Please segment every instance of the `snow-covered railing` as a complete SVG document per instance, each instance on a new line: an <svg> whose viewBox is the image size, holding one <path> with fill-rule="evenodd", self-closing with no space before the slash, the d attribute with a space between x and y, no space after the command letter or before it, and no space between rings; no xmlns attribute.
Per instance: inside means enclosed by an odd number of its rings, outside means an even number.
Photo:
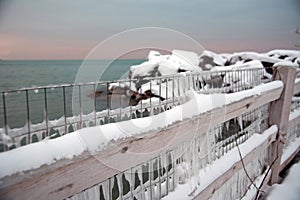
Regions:
<svg viewBox="0 0 300 200"><path fill-rule="evenodd" d="M21 196L25 199L110 199L161 199L190 199L194 198L203 199L217 199L224 198L229 199L254 198L270 179L272 184L281 170L300 149L299 136L287 143L293 144L293 151L285 150L282 155L283 142L286 137L287 129L299 125L300 114L289 114L293 93L299 90L297 83L294 83L295 74L293 69L279 67L274 76L275 81L262 85L246 91L224 95L226 102L222 105L215 106L190 118L183 119L158 130L138 134L133 137L123 137L114 141L92 155L86 152L70 160L59 158L53 163L47 160L35 169L26 163L19 163L24 167L22 173L6 166L1 173L0 196L4 199L14 199ZM0 159L5 160L6 156L23 155L21 149L1 153ZM40 143L26 146L22 148L29 151L31 145L35 151ZM60 137L52 142L61 142ZM166 141L173 141L166 147ZM173 113L172 109L165 112ZM286 149L291 149L289 144Z"/></svg>
<svg viewBox="0 0 300 200"><path fill-rule="evenodd" d="M89 83L69 84L50 86L25 88L17 90L10 90L1 92L0 107L0 130L1 137L0 142L0 152L28 144L43 140L45 138L55 138L82 128L117 122L142 117L154 115L169 109L183 102L182 98L188 90L192 89L202 94L221 93L232 93L252 88L257 85L261 84L265 74L263 69L259 68L249 68L245 69L225 70L220 69L214 72L191 73L154 77L147 77L139 79L111 81L102 81Z"/></svg>
<svg viewBox="0 0 300 200"><path fill-rule="evenodd" d="M261 123L266 120L268 116L266 111L267 107L263 106L244 114L237 118L232 119L215 126L208 131L198 136L194 137L191 141L185 142L175 147L171 150L166 151L146 162L133 167L114 176L84 191L69 198L70 200L83 199L99 199L100 196L104 199L160 199L166 196L176 188L180 184L184 184L188 182L190 178L195 177L192 187L197 188L203 177L198 176L198 172L208 166L238 145L244 142L255 133L262 132L261 127L264 127ZM259 176L263 166L256 166L255 170L252 174L253 177ZM262 156L260 164L265 163L265 152ZM247 192L247 186L241 190L241 194ZM190 195L193 196L192 192Z"/></svg>

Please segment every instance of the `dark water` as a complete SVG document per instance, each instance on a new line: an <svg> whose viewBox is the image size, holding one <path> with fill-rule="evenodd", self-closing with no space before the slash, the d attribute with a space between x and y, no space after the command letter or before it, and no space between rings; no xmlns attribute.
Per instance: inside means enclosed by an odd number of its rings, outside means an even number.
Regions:
<svg viewBox="0 0 300 200"><path fill-rule="evenodd" d="M74 83L78 72L82 73L86 72L78 70L82 68L83 60L50 60L42 61L38 60L30 61L6 61L0 60L0 89L1 93L0 104L0 128L3 127L4 122L3 95L3 91L19 89L27 87L53 85ZM9 93L5 94L5 101L8 124L11 128L24 126L29 115L31 123L39 123L45 120L45 108L48 110L48 118L52 120L60 118L64 114L63 109L63 88L46 89L47 102L47 106L45 107L45 90L29 90L28 93L29 106L30 113L27 112L26 95L26 91ZM99 80L117 80L123 77L125 77L131 65L135 65L144 61L142 60L118 60L114 61L106 60L94 60L83 63L86 67L87 65L90 73L95 71L94 80L96 76ZM71 97L74 87L65 87L67 114L68 116L72 116L72 101ZM99 99L96 108L103 109L105 103ZM93 91L92 85L89 90ZM99 71L103 72L102 77ZM88 78L84 80L89 80Z"/></svg>

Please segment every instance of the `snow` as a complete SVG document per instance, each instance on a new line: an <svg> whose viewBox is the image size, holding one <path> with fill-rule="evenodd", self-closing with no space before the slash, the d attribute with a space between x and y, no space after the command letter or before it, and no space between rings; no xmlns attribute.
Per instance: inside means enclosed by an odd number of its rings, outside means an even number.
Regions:
<svg viewBox="0 0 300 200"><path fill-rule="evenodd" d="M246 69L263 69L263 65L259 61L255 60L254 61L250 61L245 63L238 63L233 65L227 66L220 66L212 68L210 71L225 71L229 70Z"/></svg>
<svg viewBox="0 0 300 200"><path fill-rule="evenodd" d="M231 54L219 54L205 49L199 57L195 52L180 50L173 50L171 53L164 55L157 51L150 51L147 57L148 60L138 65L131 66L129 74L129 79L137 79L131 85L131 90L137 90L150 81L143 79L146 77L153 77L166 76L180 74L182 75L195 72L200 72L204 70L213 72L243 69L264 69L261 71L252 71L226 72L225 76L221 82L221 84L229 86L236 85L250 86L254 82L259 82L266 79L270 80L272 79L273 67L284 65L291 66L300 67L299 58L300 60L300 51L284 50L275 50L267 53L247 52L239 52ZM210 84L206 83L206 87Z"/></svg>
<svg viewBox="0 0 300 200"><path fill-rule="evenodd" d="M239 60L239 59L246 60L254 60L266 62L275 63L281 61L281 59L269 57L267 54L252 52L239 52L231 55L230 57L231 61L232 59Z"/></svg>
<svg viewBox="0 0 300 200"><path fill-rule="evenodd" d="M95 153L104 149L113 141L120 140L140 134L162 129L179 121L185 120L219 107L238 101L244 98L258 95L266 91L276 88L282 88L283 86L281 81L274 81L274 82L263 84L252 89L235 93L227 94L211 94L207 95L203 94L197 94L194 90L187 91L186 102L162 113L153 116L114 123L93 127L85 128L57 138L49 140L45 140L5 152L0 154L0 178L20 172L38 168L43 165L48 165L58 160L66 159L70 159L81 154L85 151L89 151L91 153Z"/></svg>
<svg viewBox="0 0 300 200"><path fill-rule="evenodd" d="M172 52L172 56L174 60L178 60L183 65L189 65L198 66L199 62L199 59L197 54L193 52L180 50L173 50Z"/></svg>
<svg viewBox="0 0 300 200"><path fill-rule="evenodd" d="M289 116L289 121L293 120L299 116L300 116L300 109L295 109L297 110L292 111Z"/></svg>
<svg viewBox="0 0 300 200"><path fill-rule="evenodd" d="M193 52L180 50L173 50L171 55L161 55L159 52L155 51L150 51L148 55L148 60L143 63L139 65L135 65L130 67L130 73L131 78L150 77L148 76L154 77L160 75L166 75L177 74L180 68L181 69L188 71L198 71L202 70L198 67L199 59L197 54Z"/></svg>
<svg viewBox="0 0 300 200"><path fill-rule="evenodd" d="M222 57L222 56L211 51L206 50L204 51L203 52L200 57L200 59L205 56L213 58L213 60L216 65L223 66L225 64L226 60L226 58Z"/></svg>
<svg viewBox="0 0 300 200"><path fill-rule="evenodd" d="M201 178L201 182L194 194L197 195L219 177L221 176L232 167L232 165L240 160L240 158L237 147L235 147L226 154L209 165L203 169L199 171L199 175ZM252 136L245 142L239 146L241 153L243 157L250 153L252 151L259 145L263 143L269 136L277 132L277 126L273 125L262 134L255 134ZM163 198L164 200L181 199L192 199L196 196L188 196L191 192L190 182L180 185L178 185L175 191L169 193L169 195Z"/></svg>
<svg viewBox="0 0 300 200"><path fill-rule="evenodd" d="M156 72L158 70L154 68L158 68L158 63L154 61L147 61L139 65L135 65L131 66L131 79L134 79L140 77L147 77L152 75L153 76Z"/></svg>
<svg viewBox="0 0 300 200"><path fill-rule="evenodd" d="M297 67L297 64L294 63L290 61L281 61L276 63L272 66L274 67L283 66L293 67Z"/></svg>
<svg viewBox="0 0 300 200"><path fill-rule="evenodd" d="M4 177L5 175L9 175L14 173L21 172L25 170L34 169L46 164L48 165L53 163L57 160L60 160L65 158L70 159L81 154L84 150L84 145L80 139L77 134L70 134L51 140L45 140L18 148L11 151L8 151L0 154L0 158L1 162L0 167L0 178Z"/></svg>
<svg viewBox="0 0 300 200"><path fill-rule="evenodd" d="M280 55L285 55L291 57L300 57L300 51L292 50L271 50L273 51L269 51L267 54L268 56L277 57L282 56Z"/></svg>
<svg viewBox="0 0 300 200"><path fill-rule="evenodd" d="M300 163L298 162L291 167L287 176L283 181L281 184L276 184L272 186L270 191L266 198L266 200L283 200L281 199L288 200L299 200L300 194L300 181L299 183L300 177Z"/></svg>
<svg viewBox="0 0 300 200"><path fill-rule="evenodd" d="M251 185L249 189L245 195L242 199L243 200L253 200L255 198L257 191L257 190L254 185ZM254 183L256 186L260 186L262 184L264 177L268 174L266 174L268 170L268 168L264 173L255 179ZM270 174L270 171L269 172Z"/></svg>
<svg viewBox="0 0 300 200"><path fill-rule="evenodd" d="M283 153L281 159L281 164L285 162L300 146L300 137L298 137L288 145L283 151Z"/></svg>

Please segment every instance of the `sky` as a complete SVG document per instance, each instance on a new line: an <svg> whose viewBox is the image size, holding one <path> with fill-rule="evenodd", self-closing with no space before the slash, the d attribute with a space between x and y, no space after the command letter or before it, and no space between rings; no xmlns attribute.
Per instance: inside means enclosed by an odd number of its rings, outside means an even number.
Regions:
<svg viewBox="0 0 300 200"><path fill-rule="evenodd" d="M179 0L168 1L162 0L143 1L139 0L0 0L0 58L5 59L84 59L97 45L113 35L130 29L146 27L160 27L175 30L187 35L195 40L205 48L219 53L224 52L249 51L266 52L272 49L298 49L295 45L300 43L300 35L295 33L300 24L300 0L191 0L187 1ZM99 57L106 58L113 57L114 51L119 46L115 44ZM136 38L130 38L130 41L122 42L118 45L125 45L129 43L134 43ZM147 37L146 33L143 37Z"/></svg>

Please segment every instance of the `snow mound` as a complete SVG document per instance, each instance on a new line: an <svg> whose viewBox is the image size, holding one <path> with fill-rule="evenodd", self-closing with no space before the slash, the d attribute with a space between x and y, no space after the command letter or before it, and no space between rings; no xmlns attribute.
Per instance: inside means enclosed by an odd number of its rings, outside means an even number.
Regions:
<svg viewBox="0 0 300 200"><path fill-rule="evenodd" d="M211 71L256 68L265 68L265 77L270 78L270 76L273 72L273 67L284 65L296 67L300 68L300 51L290 50L274 50L266 53L248 52L238 52L231 54L219 54L205 49L199 57L195 52L180 50L173 50L170 54L164 55L157 51L150 51L148 55L148 60L139 65L131 66L129 76L131 78L143 79L146 77L152 77L194 72ZM138 85L137 89L142 85L141 81L137 80Z"/></svg>
<svg viewBox="0 0 300 200"><path fill-rule="evenodd" d="M227 60L227 58L223 57L222 56L215 53L211 51L205 50L199 58L200 58L199 67L200 67L204 70L210 70L212 67L217 66L224 66Z"/></svg>

